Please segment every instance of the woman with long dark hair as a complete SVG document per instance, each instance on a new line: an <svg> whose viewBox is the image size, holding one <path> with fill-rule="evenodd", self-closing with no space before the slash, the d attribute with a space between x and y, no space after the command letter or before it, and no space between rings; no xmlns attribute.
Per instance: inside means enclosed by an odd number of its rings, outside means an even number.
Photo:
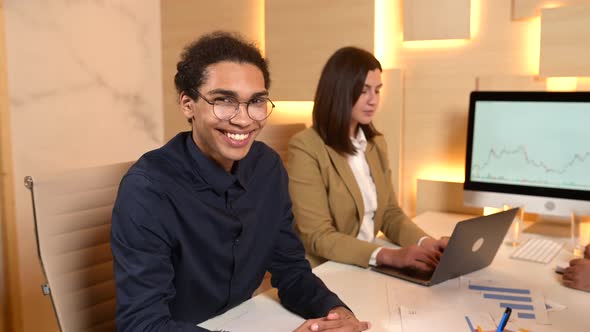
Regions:
<svg viewBox="0 0 590 332"><path fill-rule="evenodd" d="M410 268L422 271L430 271L437 265L442 251L447 243L446 239L434 240L408 218L397 203L392 184L385 139L373 125L372 120L378 108L382 84L380 63L371 53L353 46L340 49L332 55L324 67L316 91L313 110L313 127L294 136L289 144L289 159L288 168L290 192L297 230L305 246L308 258L313 266L329 260L366 267L370 265L384 265L399 268ZM390 241L403 247L399 249L381 247L373 241L378 231L382 231Z"/></svg>

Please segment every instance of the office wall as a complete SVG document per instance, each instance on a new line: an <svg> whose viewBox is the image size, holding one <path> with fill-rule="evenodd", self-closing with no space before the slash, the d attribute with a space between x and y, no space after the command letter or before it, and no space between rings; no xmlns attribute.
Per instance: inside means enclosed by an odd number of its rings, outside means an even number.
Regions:
<svg viewBox="0 0 590 332"><path fill-rule="evenodd" d="M336 40L343 45L354 44L373 49L387 71L394 68L401 80L394 90L384 95L381 112L390 112L385 116L377 117L375 122L387 139L393 156L391 166L399 181L395 186L404 209L412 216L416 210L416 179L463 181L468 94L475 89L545 90L556 88L548 81L557 82L557 89L573 89L564 84L571 81L538 76L541 54L541 14L571 6L590 5L588 0L547 1L543 0L494 0L446 1L428 0L412 1L412 6L405 6L403 0L364 0L326 1L319 5L303 2L257 0L239 4L237 9L227 8L224 19L212 23L205 18L191 20L186 18L196 10L185 3L173 2L162 4L165 84L170 84L180 43L165 44L167 40L179 40L188 34L182 24L196 32L210 31L214 28L239 29L268 47L272 78L276 82L284 82L277 94L280 108L271 116L271 123L300 122L310 124L311 96L310 78L300 75L317 76L313 69L322 67L330 50L324 50ZM587 42L588 30L569 31L559 18L572 16L559 12L544 20L564 36L562 41L580 54L588 54L590 46ZM181 117L170 112L175 106L173 89L165 86L167 111L165 122L168 137L187 125ZM211 13L227 6L226 0L202 4L201 11ZM573 78L574 89L588 89L588 78ZM576 10L582 17L576 19L580 26L588 26L587 10ZM589 68L583 58L576 66L581 77ZM293 18L306 17L312 21L309 25L305 19L279 19L289 13ZM404 26L415 33L404 39ZM375 27L375 31L355 28L362 25ZM303 67L294 76L292 68ZM392 96L402 101L386 100ZM251 15L246 20L241 12ZM288 31L278 36L275 31ZM298 51L283 52L282 48ZM318 12L323 14L318 22ZM280 69L273 72L273 65ZM301 104L290 102L297 99Z"/></svg>
<svg viewBox="0 0 590 332"><path fill-rule="evenodd" d="M509 90L544 90L550 88L544 78L539 78L539 63L541 56L541 13L545 11L538 10L527 19L513 20L512 15L519 7L521 1L471 0L471 38L465 41L401 43L398 66L404 71L404 119L402 144L403 207L412 214L416 209L416 180L420 178L429 179L463 181L468 94L472 90L478 89ZM563 35L561 42L586 52L590 51L590 45L584 35L571 31ZM546 2L538 1L539 8ZM439 197L428 197L437 201ZM579 76L583 76L583 71L579 71ZM456 19L451 15L448 20Z"/></svg>
<svg viewBox="0 0 590 332"><path fill-rule="evenodd" d="M273 84L270 92L276 100L302 101L313 100L316 87L323 65L334 51L344 46L352 45L373 50L374 11L374 1L349 0L329 1L303 0L294 1L288 0L265 1L265 36L266 54L270 62Z"/></svg>
<svg viewBox="0 0 590 332"><path fill-rule="evenodd" d="M236 31L265 47L266 18L295 5L302 17L317 10L310 0L297 4L286 0L265 7L265 0L172 1L142 0L84 2L27 0L0 0L0 32L6 46L0 62L0 164L4 193L1 220L4 224L9 271L5 276L9 283L10 318L17 325L10 331L56 330L48 300L40 295L39 288L42 279L35 251L29 195L21 184L23 176L134 159L147 150L158 146L188 126L178 110L173 83L176 63L183 46L203 33L219 29ZM386 137L392 154L392 171L397 174L396 187L403 206L411 216L416 211L416 179L462 180L468 92L476 88L509 89L541 89L546 87L545 78L538 78L541 41L541 7L554 2L542 0L464 0L456 11L437 11L441 1L422 1L408 15L414 18L413 24L429 26L428 16L437 15L437 27L446 20L466 22L465 12L469 12L469 39L403 41L403 0L376 0L368 5L367 0L323 1L326 31L318 32L322 24L292 26L300 30L296 38L272 38L279 44L299 45L301 52L315 53L302 40L307 36L320 36L326 43L348 35L358 37L358 31L350 31L357 25L378 26L372 34L363 29L362 40L342 40L343 44L373 45L386 70L386 82L392 82L390 92L384 94L382 114L375 121ZM269 123L302 122L310 124L310 102L291 103L286 95ZM270 60L272 72L274 62L288 63L296 69L300 61L295 53ZM566 39L587 54L590 44L572 34ZM320 68L326 59L324 54L305 60L315 68ZM577 89L590 89L590 78L577 78ZM289 82L289 74L273 73L273 79ZM373 11L348 11L355 8L373 7ZM11 201L16 208L14 217L9 214ZM560 1L565 5L584 1ZM311 47L322 44L322 40L315 40ZM297 89L310 89L310 86L293 86ZM347 19L356 23L347 25Z"/></svg>
<svg viewBox="0 0 590 332"><path fill-rule="evenodd" d="M136 159L145 151L160 146L163 142L162 90L160 20L160 4L158 0L96 1L41 1L3 0L5 50L8 73L4 75L8 86L9 141L12 149L10 168L15 177L9 193L15 200L16 214L13 220L2 220L14 227L8 236L14 245L11 249L16 253L9 271L18 278L10 285L11 319L17 323L12 331L56 331L57 327L48 297L42 295L39 287L43 279L36 253L30 197L22 182L23 176L55 173L73 169Z"/></svg>

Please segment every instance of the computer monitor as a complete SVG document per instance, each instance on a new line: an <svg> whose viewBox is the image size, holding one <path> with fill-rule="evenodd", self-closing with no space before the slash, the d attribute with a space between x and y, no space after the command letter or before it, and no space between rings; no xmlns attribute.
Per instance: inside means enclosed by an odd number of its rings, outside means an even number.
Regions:
<svg viewBox="0 0 590 332"><path fill-rule="evenodd" d="M543 216L566 217L573 212L577 215L590 215L590 92L505 92L473 91L470 96L464 190L464 204L468 206L489 207L501 207L505 205L522 208L527 212L537 213Z"/></svg>

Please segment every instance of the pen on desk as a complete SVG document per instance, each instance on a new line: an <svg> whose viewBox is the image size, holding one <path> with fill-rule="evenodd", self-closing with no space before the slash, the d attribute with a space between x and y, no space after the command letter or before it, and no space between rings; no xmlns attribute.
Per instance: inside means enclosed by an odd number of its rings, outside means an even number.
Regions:
<svg viewBox="0 0 590 332"><path fill-rule="evenodd" d="M503 314L499 324L498 325L496 332L503 332L506 325L511 314L512 309L509 307L508 306Z"/></svg>

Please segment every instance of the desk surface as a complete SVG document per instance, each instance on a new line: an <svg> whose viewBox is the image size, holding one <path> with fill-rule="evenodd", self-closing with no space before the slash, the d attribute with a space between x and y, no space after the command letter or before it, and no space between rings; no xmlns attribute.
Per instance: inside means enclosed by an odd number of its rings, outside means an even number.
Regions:
<svg viewBox="0 0 590 332"><path fill-rule="evenodd" d="M327 262L315 268L314 272L351 308L360 319L370 321L373 325L371 331L391 331L402 332L399 305L406 306L418 305L418 299L425 297L432 301L448 304L457 300L456 290L460 282L460 278L456 278L432 287L421 286L354 266L331 262ZM569 289L560 284L561 277L554 272L555 265L560 262L567 262L570 258L570 253L563 249L548 265L510 259L510 255L516 248L503 244L491 265L481 270L468 274L463 278L476 279L492 279L499 282L520 283L531 289L540 289L547 299L566 306L565 310L547 313L552 325L543 327L545 331L590 331L590 319L586 315L590 306L590 293ZM291 331L304 321L303 319L289 312L280 305L274 288L249 300L222 315L199 325L209 329L223 329L242 332L255 331ZM470 217L464 215L430 212L426 212L416 217L414 221L433 236L450 235L456 222ZM445 331L445 325L435 327L437 331ZM536 236L524 233L524 238Z"/></svg>

